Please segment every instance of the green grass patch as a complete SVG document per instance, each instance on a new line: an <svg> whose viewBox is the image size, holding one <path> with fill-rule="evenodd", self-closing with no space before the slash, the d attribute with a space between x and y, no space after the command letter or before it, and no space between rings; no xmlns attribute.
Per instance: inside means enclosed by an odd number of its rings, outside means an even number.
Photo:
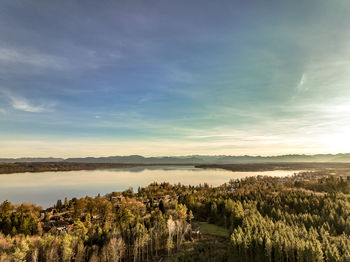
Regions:
<svg viewBox="0 0 350 262"><path fill-rule="evenodd" d="M229 236L229 232L226 228L222 227L212 224L205 222L194 221L193 224L194 226L198 226L200 227L200 231L202 234L206 234L223 237L227 237Z"/></svg>

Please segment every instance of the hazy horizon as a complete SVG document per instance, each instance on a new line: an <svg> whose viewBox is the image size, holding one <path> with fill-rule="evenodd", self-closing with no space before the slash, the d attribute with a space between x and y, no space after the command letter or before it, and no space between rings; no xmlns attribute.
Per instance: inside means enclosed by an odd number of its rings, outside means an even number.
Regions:
<svg viewBox="0 0 350 262"><path fill-rule="evenodd" d="M0 158L41 157L79 157L121 155L164 156L175 155L241 155L332 154L349 152L350 144L350 34L346 29L350 27L350 2L344 1L309 0L303 1L223 1L218 4L214 1L67 1L22 1L1 0L0 20Z"/></svg>
<svg viewBox="0 0 350 262"><path fill-rule="evenodd" d="M102 158L125 157L131 157L136 156L146 158L179 158L202 157L251 157L274 158L280 157L297 156L307 156L305 157L312 156L328 156L326 155L333 156L346 155L350 155L350 153L321 153L317 154L290 154L268 155L251 154L247 155L219 155L212 154L200 155L196 154L184 155L141 155L137 154L123 155L92 155L88 156L84 155L80 156L61 157L57 156L34 156L10 157L0 157L0 159L45 159L49 158L58 159L65 159L76 158L80 159L87 158Z"/></svg>

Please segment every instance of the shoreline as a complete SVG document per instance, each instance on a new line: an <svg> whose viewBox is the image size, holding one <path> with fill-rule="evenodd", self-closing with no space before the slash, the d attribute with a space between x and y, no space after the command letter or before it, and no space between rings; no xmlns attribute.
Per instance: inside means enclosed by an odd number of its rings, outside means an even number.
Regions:
<svg viewBox="0 0 350 262"><path fill-rule="evenodd" d="M94 170L103 169L124 168L145 167L158 166L192 166L196 168L207 169L220 169L243 172L250 172L282 170L316 170L325 169L330 170L335 169L350 170L350 163L333 163L321 162L317 163L313 162L302 162L266 163L237 163L233 164L187 163L90 163L68 162L18 162L14 163L0 163L0 174L28 173L47 172L79 171L84 170Z"/></svg>

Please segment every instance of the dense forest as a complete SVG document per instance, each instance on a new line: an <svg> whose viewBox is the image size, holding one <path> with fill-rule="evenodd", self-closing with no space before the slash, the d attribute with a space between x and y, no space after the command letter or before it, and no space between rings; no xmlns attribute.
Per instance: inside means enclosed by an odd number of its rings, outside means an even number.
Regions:
<svg viewBox="0 0 350 262"><path fill-rule="evenodd" d="M172 185L165 183L154 183L135 192L131 189L121 192L115 192L102 196L58 200L55 206L45 210L32 204L14 205L7 201L0 204L0 261L151 261L218 261L350 261L350 177L329 174L329 172L306 172L288 178L252 177L241 180L232 180L219 187L211 187L206 184L196 186ZM213 227L212 232L205 230Z"/></svg>

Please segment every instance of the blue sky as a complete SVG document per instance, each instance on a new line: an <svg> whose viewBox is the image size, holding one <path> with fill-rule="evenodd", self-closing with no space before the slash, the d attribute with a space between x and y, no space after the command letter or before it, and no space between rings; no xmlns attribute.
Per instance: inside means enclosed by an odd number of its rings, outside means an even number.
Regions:
<svg viewBox="0 0 350 262"><path fill-rule="evenodd" d="M28 1L0 0L0 157L47 156L72 157L141 154L146 156L163 155L218 154L243 155L271 155L295 153L334 153L350 151L350 32L350 4L347 0L259 1L141 1L67 1Z"/></svg>

